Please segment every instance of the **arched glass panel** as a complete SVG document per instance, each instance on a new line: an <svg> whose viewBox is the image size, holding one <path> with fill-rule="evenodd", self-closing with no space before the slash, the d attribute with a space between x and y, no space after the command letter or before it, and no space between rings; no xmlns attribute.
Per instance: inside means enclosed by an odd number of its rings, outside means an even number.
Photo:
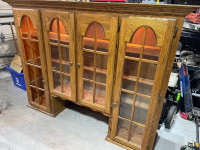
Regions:
<svg viewBox="0 0 200 150"><path fill-rule="evenodd" d="M139 145L141 144L144 131L144 127L146 122L146 119L150 102L151 95L156 69L161 48L157 46L156 35L152 28L146 26L142 26L136 30L133 34L130 40L130 43L126 43L126 47L124 65L122 84L122 90L121 95L119 116L118 125L118 129L117 136L127 140L128 141Z"/></svg>
<svg viewBox="0 0 200 150"><path fill-rule="evenodd" d="M88 26L86 30L85 35L83 38L83 57L84 71L83 75L84 91L84 100L86 100L92 103L95 103L100 105L105 106L106 83L107 72L108 52L109 44L109 40L106 40L105 32L102 25L96 22L91 22Z"/></svg>
<svg viewBox="0 0 200 150"><path fill-rule="evenodd" d="M35 29L33 24L31 20L28 16L23 16L21 20L21 28L20 28L23 45L24 54L26 58L26 64L28 69L30 85L31 93L32 97L32 101L37 104L41 105L45 107L46 105L45 98L43 81L41 64L39 48L37 33L37 30Z"/></svg>
<svg viewBox="0 0 200 150"><path fill-rule="evenodd" d="M53 76L54 82L54 89L62 93L65 93L71 96L71 80L70 67L70 63L69 42L69 34L66 33L64 25L59 19L54 19L51 23L50 27L49 36L50 39L49 43L51 47L52 67Z"/></svg>

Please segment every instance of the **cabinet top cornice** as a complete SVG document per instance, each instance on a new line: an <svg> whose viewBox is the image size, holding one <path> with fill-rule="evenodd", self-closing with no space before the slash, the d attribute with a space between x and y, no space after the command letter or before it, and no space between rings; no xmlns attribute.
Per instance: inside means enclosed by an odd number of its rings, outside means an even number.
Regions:
<svg viewBox="0 0 200 150"><path fill-rule="evenodd" d="M111 3L81 2L74 2L46 0L3 0L15 8L25 8L44 9L48 8L60 10L79 11L86 11L110 13L125 14L149 15L156 16L171 16L184 17L192 11L198 8L200 8L200 6L188 5L172 5L164 4L160 5L152 4L148 4L128 3Z"/></svg>

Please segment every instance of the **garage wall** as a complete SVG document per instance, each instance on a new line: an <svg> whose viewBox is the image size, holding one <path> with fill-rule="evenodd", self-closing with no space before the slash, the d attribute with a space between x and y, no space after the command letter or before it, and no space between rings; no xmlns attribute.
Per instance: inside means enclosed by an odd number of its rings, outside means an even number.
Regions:
<svg viewBox="0 0 200 150"><path fill-rule="evenodd" d="M0 39L0 69L4 67L9 65L13 57L7 57L1 58L2 55L7 54L11 54L16 53L16 52L13 40L11 31L10 26L11 25L5 25L1 26L0 24L0 36L2 32L3 33L5 37L5 42L2 42ZM8 14L12 13L12 7L6 3L0 0L0 15L4 14ZM13 21L14 20L13 17L8 17L10 18L0 18L0 23L9 22ZM14 32L16 33L15 31L15 26L13 26ZM16 35L15 33L15 37Z"/></svg>

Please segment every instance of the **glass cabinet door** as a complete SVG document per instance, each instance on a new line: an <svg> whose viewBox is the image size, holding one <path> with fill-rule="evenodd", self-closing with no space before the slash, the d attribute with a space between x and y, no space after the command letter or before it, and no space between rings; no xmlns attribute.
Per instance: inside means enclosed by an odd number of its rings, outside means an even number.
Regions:
<svg viewBox="0 0 200 150"><path fill-rule="evenodd" d="M148 139L150 128L150 123L149 119L153 116L153 112L150 111L157 108L153 104L157 101L160 89L157 87L161 86L167 61L167 56L169 52L171 43L170 39L173 39L173 35L175 20L171 19L148 18L142 17L130 17L128 18L123 18L122 20L120 32L120 41L118 59L114 97L114 101L113 114L112 125L111 138L119 142L123 142L129 147L136 149L147 149L144 142ZM168 37L169 39L165 39Z"/></svg>
<svg viewBox="0 0 200 150"><path fill-rule="evenodd" d="M74 21L74 17L73 13L63 12L59 12L43 11L42 13L45 39L47 59L49 76L50 80L50 90L52 94L62 97L62 98L74 101L76 96L75 89L75 64L74 37L74 27L73 25ZM72 23L72 28L71 26Z"/></svg>
<svg viewBox="0 0 200 150"><path fill-rule="evenodd" d="M23 10L14 10L16 26L18 26L17 30L19 38L19 46L21 49L21 57L23 61L24 69L24 74L26 82L26 86L28 94L29 100L30 105L32 105L40 109L42 109L46 111L49 111L49 100L48 102L49 97L47 93L48 89L47 84L44 83L47 81L45 74L42 73L45 72L45 64L44 59L43 46L41 43L42 40L41 35L41 29L40 22L37 20L41 17L39 17L39 13L38 11L28 10L24 14ZM38 22L40 23L35 23Z"/></svg>
<svg viewBox="0 0 200 150"><path fill-rule="evenodd" d="M116 47L117 22L117 18L109 15L102 15L81 13L76 16L78 22L77 27L77 32L76 34L77 38L77 42L78 50L77 48L78 60L78 91L79 101L83 104L89 107L99 110L103 112L110 113L110 106L113 77L114 69L114 62Z"/></svg>

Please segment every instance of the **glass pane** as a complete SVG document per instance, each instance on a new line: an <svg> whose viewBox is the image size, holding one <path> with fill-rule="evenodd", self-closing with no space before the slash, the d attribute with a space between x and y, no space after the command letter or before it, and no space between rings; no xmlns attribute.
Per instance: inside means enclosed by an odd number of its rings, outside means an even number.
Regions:
<svg viewBox="0 0 200 150"><path fill-rule="evenodd" d="M99 85L96 84L95 99L95 103L99 104L100 105L105 106L105 102L106 88L105 86Z"/></svg>
<svg viewBox="0 0 200 150"><path fill-rule="evenodd" d="M54 89L55 89L61 92L61 85L60 78L60 74L59 74L55 72L53 72L54 85Z"/></svg>
<svg viewBox="0 0 200 150"><path fill-rule="evenodd" d="M133 96L135 95L124 92L122 92L121 95L120 110L119 116L129 119L131 119L131 115L133 102Z"/></svg>
<svg viewBox="0 0 200 150"><path fill-rule="evenodd" d="M106 74L102 73L96 72L96 81L103 83L107 84L106 83Z"/></svg>
<svg viewBox="0 0 200 150"><path fill-rule="evenodd" d="M39 103L38 94L36 89L31 87L31 91L33 102L37 103L38 105Z"/></svg>
<svg viewBox="0 0 200 150"><path fill-rule="evenodd" d="M140 72L140 76L138 86L138 92L146 95L151 95L153 84L154 77L156 72L156 68L157 66L156 64L152 64L144 62L142 62Z"/></svg>
<svg viewBox="0 0 200 150"><path fill-rule="evenodd" d="M35 67L36 72L36 76L37 82L38 87L44 89L43 81L42 72L41 68L37 68Z"/></svg>
<svg viewBox="0 0 200 150"><path fill-rule="evenodd" d="M69 76L67 76L63 75L63 92L66 93L71 96L71 81Z"/></svg>
<svg viewBox="0 0 200 150"><path fill-rule="evenodd" d="M107 66L108 56L106 55L102 55L96 54L96 68L100 69L104 69L103 70L99 70L99 72L101 72L107 70Z"/></svg>
<svg viewBox="0 0 200 150"><path fill-rule="evenodd" d="M50 42L58 43L58 39L57 28L57 19L54 19L51 24L51 28L49 34Z"/></svg>
<svg viewBox="0 0 200 150"><path fill-rule="evenodd" d="M138 96L137 95L134 109L134 114L133 121L135 121L141 123L145 125L145 123L148 111L150 101L151 100L144 97Z"/></svg>
<svg viewBox="0 0 200 150"><path fill-rule="evenodd" d="M58 46L55 46L51 45L51 50L52 64L52 69L55 70L60 71L59 58L59 53Z"/></svg>
<svg viewBox="0 0 200 150"><path fill-rule="evenodd" d="M88 79L93 80L93 71L92 71L85 69L84 68L83 78L84 78Z"/></svg>
<svg viewBox="0 0 200 150"><path fill-rule="evenodd" d="M63 62L62 67L62 72L69 74L70 74L70 68L69 64L64 64Z"/></svg>
<svg viewBox="0 0 200 150"><path fill-rule="evenodd" d="M83 38L83 48L87 49L94 50L95 40L94 38L84 37Z"/></svg>
<svg viewBox="0 0 200 150"><path fill-rule="evenodd" d="M52 69L58 71L60 71L60 65L58 60L52 60Z"/></svg>
<svg viewBox="0 0 200 150"><path fill-rule="evenodd" d="M122 83L122 88L127 90L134 91L135 87L135 83L138 69L138 63L140 62L133 60L125 59L124 64L123 76Z"/></svg>
<svg viewBox="0 0 200 150"><path fill-rule="evenodd" d="M27 64L29 76L30 82L31 85L36 86L36 84L34 74L34 68L32 66L28 65Z"/></svg>
<svg viewBox="0 0 200 150"><path fill-rule="evenodd" d="M131 132L130 136L131 134L130 138L130 142L131 142L135 144L139 147L140 147L142 143L142 139L144 134L144 128L140 126L138 126L133 123L132 126Z"/></svg>
<svg viewBox="0 0 200 150"><path fill-rule="evenodd" d="M123 139L128 140L128 132L130 124L130 122L120 119L118 119L117 135L117 136Z"/></svg>
<svg viewBox="0 0 200 150"><path fill-rule="evenodd" d="M23 38L23 45L26 57L26 60L27 62L30 61L29 63L31 63L32 56L30 47L30 43L29 40L24 40Z"/></svg>
<svg viewBox="0 0 200 150"><path fill-rule="evenodd" d="M84 87L84 99L88 101L93 102L93 83L85 81L83 81Z"/></svg>
<svg viewBox="0 0 200 150"><path fill-rule="evenodd" d="M146 59L154 60L158 61L158 59L160 52L161 48L159 47L157 47L157 42L155 33L151 28L147 27L145 42L144 50L143 54L143 58Z"/></svg>
<svg viewBox="0 0 200 150"><path fill-rule="evenodd" d="M57 43L58 43L58 37L57 32L49 32L49 34L50 42Z"/></svg>
<svg viewBox="0 0 200 150"><path fill-rule="evenodd" d="M52 60L56 59L54 60L59 60L59 53L58 46L55 46L51 45L51 54Z"/></svg>
<svg viewBox="0 0 200 150"><path fill-rule="evenodd" d="M34 64L37 65L41 66L40 58L39 47L38 42L32 41L31 42L32 50L33 52Z"/></svg>
<svg viewBox="0 0 200 150"><path fill-rule="evenodd" d="M61 56L62 62L69 62L70 61L69 48L63 47L61 47Z"/></svg>
<svg viewBox="0 0 200 150"><path fill-rule="evenodd" d="M38 91L40 98L40 105L44 106L45 108L46 104L44 91L38 90Z"/></svg>
<svg viewBox="0 0 200 150"><path fill-rule="evenodd" d="M93 53L85 52L83 53L84 57L83 55L84 63L84 67L87 66L94 67L94 54Z"/></svg>
<svg viewBox="0 0 200 150"><path fill-rule="evenodd" d="M146 46L144 47L143 56L142 55L143 59L146 59L158 61L159 56L161 48L159 47Z"/></svg>
<svg viewBox="0 0 200 150"><path fill-rule="evenodd" d="M125 55L128 56L135 57L139 58L140 57L140 53L142 48L142 45L132 44L134 43L127 43L126 46L126 50Z"/></svg>
<svg viewBox="0 0 200 150"><path fill-rule="evenodd" d="M108 52L109 46L109 42L110 41L106 40L97 39L97 51L99 51Z"/></svg>

